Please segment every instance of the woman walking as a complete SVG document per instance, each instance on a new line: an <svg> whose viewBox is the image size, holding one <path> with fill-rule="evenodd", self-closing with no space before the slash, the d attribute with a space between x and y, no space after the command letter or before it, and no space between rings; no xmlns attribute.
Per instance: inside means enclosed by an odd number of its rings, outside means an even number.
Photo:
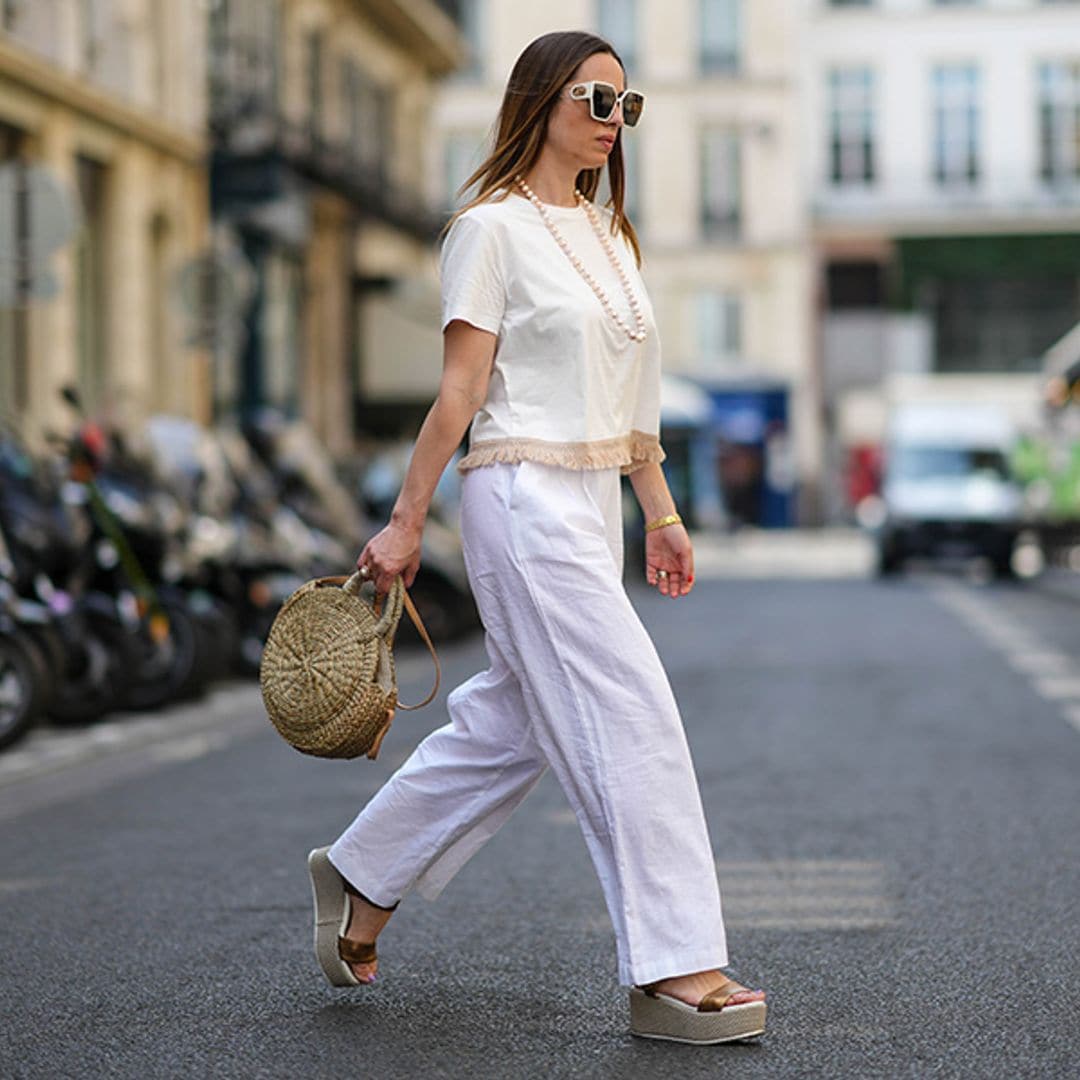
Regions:
<svg viewBox="0 0 1080 1080"><path fill-rule="evenodd" d="M711 1043L757 1035L765 1028L765 994L739 986L720 971L728 959L714 859L681 718L662 664L622 585L623 551L620 476L627 473L646 520L646 580L668 598L683 598L693 589L693 551L665 481L659 437L660 350L654 318L640 273L637 237L624 214L623 130L641 118L645 98L626 86L623 65L609 43L586 32L557 32L536 38L519 56L505 90L493 152L467 183L479 183L479 195L452 218L440 255L444 365L439 394L421 429L390 523L364 546L357 565L384 592L399 573L410 586L419 568L422 527L436 483L468 428L471 446L462 461L461 527L467 571L483 622L490 667L449 693L449 722L426 737L334 844L309 856L315 901L316 951L324 971L335 986L372 982L376 971L375 939L402 898L413 887L432 900L552 768L576 815L598 874L616 937L618 982L630 988L631 1031L644 1036ZM613 209L592 202L606 162Z"/></svg>

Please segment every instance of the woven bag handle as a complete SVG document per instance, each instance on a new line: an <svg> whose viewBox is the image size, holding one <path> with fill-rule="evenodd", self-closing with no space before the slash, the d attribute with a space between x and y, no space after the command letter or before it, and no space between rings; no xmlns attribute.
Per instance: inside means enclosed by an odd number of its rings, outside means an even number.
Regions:
<svg viewBox="0 0 1080 1080"><path fill-rule="evenodd" d="M380 612L380 594L376 593L375 612L379 617L375 629L376 634L384 639L391 638L401 617L402 612L404 588L402 579L399 574L393 581L389 593L385 594L385 604ZM357 597L366 579L357 572L347 578L342 586L343 590Z"/></svg>
<svg viewBox="0 0 1080 1080"><path fill-rule="evenodd" d="M383 636L392 631L400 619L403 606L428 649L435 667L435 682L430 692L424 700L414 705L407 705L399 701L396 707L404 711L415 711L429 704L437 694L441 679L441 669L437 654L428 632L403 583L400 574L394 580L384 609L376 627L376 632ZM330 577L318 579L317 585L338 585L352 595L358 595L365 581L358 571L351 575Z"/></svg>

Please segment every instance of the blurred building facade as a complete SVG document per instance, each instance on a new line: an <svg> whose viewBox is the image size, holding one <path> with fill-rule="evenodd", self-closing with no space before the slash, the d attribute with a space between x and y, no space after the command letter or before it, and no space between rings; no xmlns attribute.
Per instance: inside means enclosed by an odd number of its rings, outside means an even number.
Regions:
<svg viewBox="0 0 1080 1080"><path fill-rule="evenodd" d="M846 456L875 439L882 384L891 376L909 373L1017 373L1038 371L1042 354L1080 319L1080 4L1047 0L809 0L803 80L804 181L812 202L817 295L819 299L823 410L830 433L830 476L840 476Z"/></svg>
<svg viewBox="0 0 1080 1080"><path fill-rule="evenodd" d="M386 435L411 419L418 402L400 394L395 378L402 347L393 327L379 317L386 298L410 293L409 282L432 281L434 240L444 218L429 206L422 185L433 81L462 63L464 49L458 29L447 9L428 0L218 0L210 6L210 113L213 213L216 229L241 250L254 275L240 348L219 357L216 399L221 412L272 406L308 419L331 453L350 449L355 431ZM442 366L435 321L435 344L422 359L426 407Z"/></svg>
<svg viewBox="0 0 1080 1080"><path fill-rule="evenodd" d="M203 417L209 413L209 369L206 355L191 346L172 283L182 265L203 251L209 231L205 156L205 15L198 5L152 0L9 0L0 6L0 408L23 419L29 436L69 419L57 392L62 385L77 384L90 408L107 408L119 419L133 419L160 408Z"/></svg>
<svg viewBox="0 0 1080 1080"><path fill-rule="evenodd" d="M461 23L470 45L470 61L440 90L427 179L430 199L448 210L461 203L455 192L490 149L494 121L509 72L524 46L541 33L566 28L589 28L612 42L627 67L628 83L645 92L648 103L640 126L622 133L628 178L628 212L643 243L643 270L658 319L666 372L688 376L711 392L719 435L716 466L724 475L731 510L744 520L777 525L813 516L820 476L821 440L813 364L812 279L807 206L801 184L798 91L803 18L798 5L782 0L556 0L543 5L524 5L511 0L461 0Z"/></svg>
<svg viewBox="0 0 1080 1080"><path fill-rule="evenodd" d="M1080 318L1080 3L1057 0L556 0L544 6L493 0L4 0L0 5L0 406L45 427L65 417L56 390L75 381L90 404L135 417L163 409L204 418L271 405L308 420L333 453L348 451L356 435L414 434L442 373L435 240L464 180L487 154L505 80L519 52L538 34L567 27L589 28L612 41L648 102L641 126L624 132L629 213L640 233L668 373L689 377L711 396L716 460L738 518L764 524L809 523L843 513L838 480L863 418L880 415L881 386L891 373L1036 371L1044 351Z"/></svg>

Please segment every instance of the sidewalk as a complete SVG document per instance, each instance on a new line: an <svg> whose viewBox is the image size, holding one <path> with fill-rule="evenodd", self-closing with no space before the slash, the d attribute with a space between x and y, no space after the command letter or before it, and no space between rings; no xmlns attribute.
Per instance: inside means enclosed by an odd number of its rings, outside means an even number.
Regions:
<svg viewBox="0 0 1080 1080"><path fill-rule="evenodd" d="M257 680L236 680L211 687L201 698L139 713L118 712L89 725L58 726L42 723L17 744L0 754L0 821L28 811L60 796L98 789L116 780L160 766L199 758L232 743L270 729ZM412 649L397 658L398 681L419 680L427 675L431 658Z"/></svg>
<svg viewBox="0 0 1080 1080"><path fill-rule="evenodd" d="M813 578L826 579L863 578L873 575L874 553L871 539L858 528L834 527L835 528L768 530L744 528L734 533L698 532L693 533L695 571L698 577L709 579L738 578Z"/></svg>
<svg viewBox="0 0 1080 1080"><path fill-rule="evenodd" d="M1057 567L1049 567L1038 577L1032 580L1031 585L1046 594L1080 603L1080 572Z"/></svg>

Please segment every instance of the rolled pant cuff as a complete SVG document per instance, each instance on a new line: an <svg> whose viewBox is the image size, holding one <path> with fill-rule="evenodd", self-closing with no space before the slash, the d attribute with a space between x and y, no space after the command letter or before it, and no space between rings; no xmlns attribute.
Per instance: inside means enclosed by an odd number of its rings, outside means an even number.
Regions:
<svg viewBox="0 0 1080 1080"><path fill-rule="evenodd" d="M698 950L691 952L669 954L656 958L645 964L634 966L628 963L619 962L618 984L628 987L647 984L661 979L724 967L730 962L725 948L721 947L708 950Z"/></svg>

